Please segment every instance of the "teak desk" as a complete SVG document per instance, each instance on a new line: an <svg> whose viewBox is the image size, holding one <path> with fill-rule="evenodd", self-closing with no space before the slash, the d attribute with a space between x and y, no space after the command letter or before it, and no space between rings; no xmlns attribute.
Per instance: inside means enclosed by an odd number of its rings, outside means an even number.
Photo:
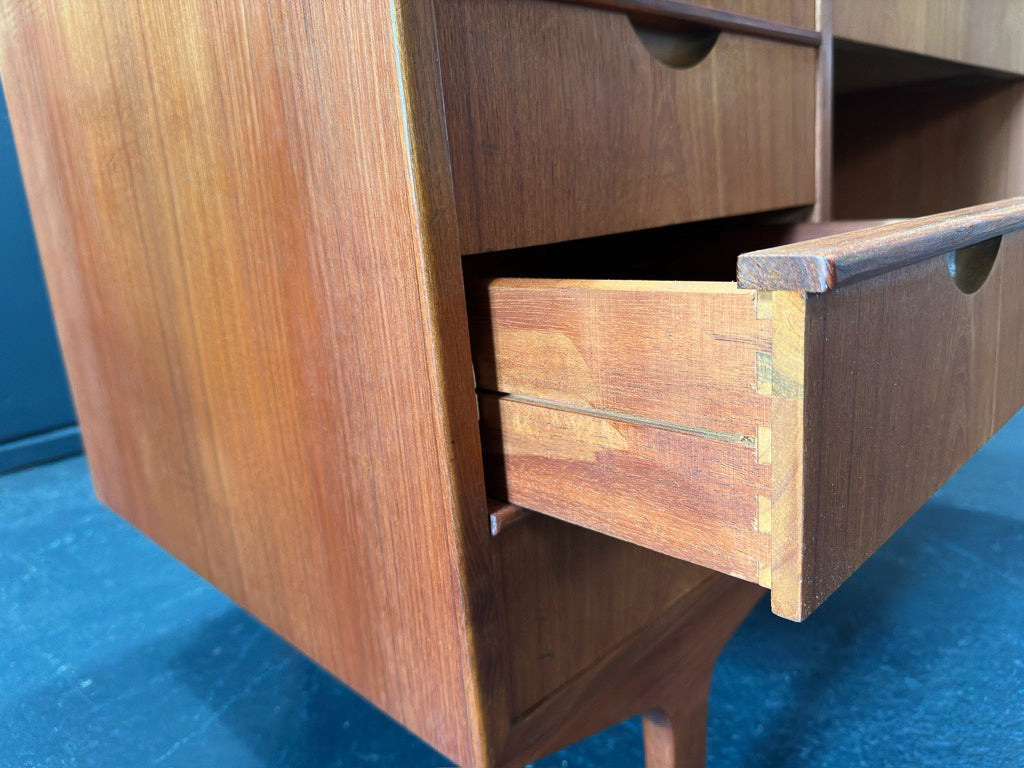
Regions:
<svg viewBox="0 0 1024 768"><path fill-rule="evenodd" d="M107 504L347 684L462 766L517 766L642 711L648 766L701 766L709 675L718 649L767 588L776 614L799 621L813 611L1024 402L1024 144L1024 3L1020 0L575 0L165 0L100 4L76 0L0 0L0 68L96 490Z"/></svg>

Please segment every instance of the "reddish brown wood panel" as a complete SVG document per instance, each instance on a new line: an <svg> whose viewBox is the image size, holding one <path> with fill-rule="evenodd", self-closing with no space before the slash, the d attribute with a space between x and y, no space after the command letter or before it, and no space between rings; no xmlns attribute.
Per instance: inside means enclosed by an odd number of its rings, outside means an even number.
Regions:
<svg viewBox="0 0 1024 768"><path fill-rule="evenodd" d="M589 734L620 722L625 715L658 710L668 713L670 721L689 737L705 738L681 717L701 702L709 686L711 667L725 642L764 592L758 586L712 573L709 578L697 581L681 598L665 608L659 616L569 681L554 694L537 703L528 716L516 721L504 751L499 754L498 765L512 768L534 760L565 743L574 743ZM647 743L650 757L656 744Z"/></svg>
<svg viewBox="0 0 1024 768"><path fill-rule="evenodd" d="M473 355L478 387L494 392L501 392L754 439L757 426L767 423L770 401L752 385L759 359L770 352L770 322L756 320L756 292L737 290L733 284L641 281L499 279L472 282L468 295Z"/></svg>
<svg viewBox="0 0 1024 768"><path fill-rule="evenodd" d="M396 19L387 7L363 2L190 2L136 4L6 0L0 18L0 66L64 351L98 493L105 502L333 673L449 755L466 764L483 761L474 634L468 630L489 542L478 452L467 469L464 445L476 446L475 432L453 433L453 424L473 425L468 347L455 248L434 251L445 220L433 220L429 243L416 221L430 206L420 198L410 170L431 145L409 146L407 87L402 68L417 58L396 50L396 41L414 33L412 11Z"/></svg>
<svg viewBox="0 0 1024 768"><path fill-rule="evenodd" d="M974 294L966 295L953 285L945 257L934 258L830 293L807 297L802 465L803 509L796 512L803 523L795 557L773 565L773 610L796 619L808 615L946 481L1024 402L1024 368L1019 361L1024 329L1024 233L1003 236L1002 248L987 282ZM783 534L773 514L773 538Z"/></svg>
<svg viewBox="0 0 1024 768"><path fill-rule="evenodd" d="M767 566L767 539L761 534L758 495L768 498L770 399L759 387L759 369L768 366L770 319L759 319L755 293L723 283L518 279L473 282L469 291L474 358L480 392L480 413L489 490L495 497L755 582Z"/></svg>
<svg viewBox="0 0 1024 768"><path fill-rule="evenodd" d="M767 565L768 539L759 532L758 495L768 496L769 468L759 463L756 442L737 443L680 433L671 430L481 394L480 400L485 468L490 493L520 505L692 562L756 582Z"/></svg>
<svg viewBox="0 0 1024 768"><path fill-rule="evenodd" d="M508 700L512 719L519 720L547 698L610 653L641 628L659 619L667 609L714 575L710 571L646 549L542 515L534 515L495 537L496 570L504 575L495 589L506 612L506 661L509 674Z"/></svg>
<svg viewBox="0 0 1024 768"><path fill-rule="evenodd" d="M816 49L723 31L709 56L691 69L676 69L662 64L643 46L625 14L540 0L436 0L449 141L463 253L489 251L735 214L813 204L815 200L815 153L814 149Z"/></svg>

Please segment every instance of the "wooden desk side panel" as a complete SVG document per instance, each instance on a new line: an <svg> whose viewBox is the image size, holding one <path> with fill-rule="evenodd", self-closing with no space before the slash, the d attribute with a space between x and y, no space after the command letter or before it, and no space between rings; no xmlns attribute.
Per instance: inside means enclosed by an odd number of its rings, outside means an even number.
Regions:
<svg viewBox="0 0 1024 768"><path fill-rule="evenodd" d="M1024 404L1024 366L1020 362L1024 339L1024 233L1003 236L1002 248L988 280L976 294L964 295L953 284L942 256L826 294L807 296L807 327L802 529L793 529L801 555L778 563L773 573L773 609L792 618L803 618L816 608ZM773 537L783 535L784 521L773 521ZM774 544L777 555L785 543Z"/></svg>
<svg viewBox="0 0 1024 768"><path fill-rule="evenodd" d="M1024 47L1019 43L1024 36L1024 5L1017 0L874 0L834 0L834 33L836 37L996 69L1024 73Z"/></svg>
<svg viewBox="0 0 1024 768"><path fill-rule="evenodd" d="M457 447L476 435L451 437L451 424L474 424L473 416L444 409L473 407L462 296L445 314L433 315L439 285L462 286L430 261L420 224L395 19L410 21L386 4L252 1L121 4L8 0L0 5L0 64L54 308L98 493L106 503L333 673L460 763L480 762L476 707L469 700L475 674L465 592L486 565L464 558L468 549L485 550L486 525L478 451L472 468ZM437 360L440 336L462 334L464 398L446 399L443 368L461 362Z"/></svg>

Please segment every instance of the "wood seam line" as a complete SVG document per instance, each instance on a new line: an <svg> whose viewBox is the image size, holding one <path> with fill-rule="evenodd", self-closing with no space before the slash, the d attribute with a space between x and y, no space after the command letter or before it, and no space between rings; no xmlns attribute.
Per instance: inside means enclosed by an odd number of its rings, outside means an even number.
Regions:
<svg viewBox="0 0 1024 768"><path fill-rule="evenodd" d="M769 488L768 495L756 494L756 515L755 524L757 532L761 535L761 543L766 545L766 551L758 553L757 560L758 577L757 582L762 587L771 588L771 535L772 501ZM771 352L756 352L755 357L755 389L757 394L769 398L773 397L773 360ZM770 324L773 319L773 294L769 291L757 291L755 295L755 316L758 321L764 321ZM771 465L771 429L762 426L757 428L757 459L759 464Z"/></svg>
<svg viewBox="0 0 1024 768"><path fill-rule="evenodd" d="M527 396L483 390L478 390L478 395L494 397L501 400L604 419L621 423L667 431L698 438L753 448L757 447L757 437L720 432L699 427L674 424L630 415Z"/></svg>

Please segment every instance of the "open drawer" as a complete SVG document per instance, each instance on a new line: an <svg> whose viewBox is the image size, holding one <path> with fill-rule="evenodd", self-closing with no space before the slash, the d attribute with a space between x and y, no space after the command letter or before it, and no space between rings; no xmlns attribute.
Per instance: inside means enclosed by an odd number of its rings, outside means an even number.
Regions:
<svg viewBox="0 0 1024 768"><path fill-rule="evenodd" d="M491 496L770 587L774 613L799 621L811 613L1024 403L1024 197L946 214L871 227L740 255L737 282L697 282L512 278L470 280L469 300L486 472Z"/></svg>

